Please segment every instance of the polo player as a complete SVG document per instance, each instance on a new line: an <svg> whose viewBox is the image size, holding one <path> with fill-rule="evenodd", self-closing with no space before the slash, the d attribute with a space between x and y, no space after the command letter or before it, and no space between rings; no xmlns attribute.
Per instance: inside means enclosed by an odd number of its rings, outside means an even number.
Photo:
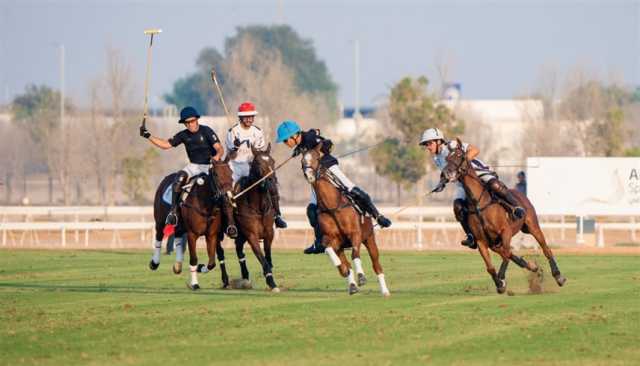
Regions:
<svg viewBox="0 0 640 366"><path fill-rule="evenodd" d="M255 117L258 113L254 105L248 101L240 105L237 114L240 122L228 130L225 142L230 159L230 166L233 172L233 182L234 188L238 182L242 183L242 178L247 178L250 174L250 165L254 158L252 151L252 147L256 150L265 151L267 147L265 143L264 133L260 128L254 125L254 121ZM287 224L282 218L280 210L278 189L277 184L270 185L269 194L275 210L275 225L279 228L286 228ZM241 183L239 187L244 186Z"/></svg>
<svg viewBox="0 0 640 366"><path fill-rule="evenodd" d="M525 211L511 193L504 183L500 181L497 174L489 166L476 157L481 153L476 146L466 143L462 143L462 148L476 173L482 182L491 190L513 207L514 214L517 218L521 218L525 216ZM421 139L419 144L425 148L432 156L435 164L441 172L447 164L446 158L457 146L457 140L447 141L444 136L441 130L437 128L429 128L423 132ZM466 195L461 183L457 182L453 205L455 217L460 223L467 236L467 238L460 243L474 250L478 247L467 220L468 216ZM441 192L444 188L446 183L442 180L434 191Z"/></svg>
<svg viewBox="0 0 640 366"><path fill-rule="evenodd" d="M318 144L322 144L321 150L323 154L320 160L320 164L321 168L326 169L338 180L341 185L345 187L347 192L354 200L362 210L371 215L381 227L386 228L392 224L390 220L381 214L373 203L369 195L360 188L355 185L339 168L338 161L331 153L333 144L330 140L323 137L317 129L311 129L303 132L297 122L289 120L283 122L278 126L277 133L277 142L280 143L284 142L288 147L294 149L293 156L297 156L315 148ZM314 192L312 191L311 201L307 209L308 217L311 224L315 228L316 239L312 245L304 250L304 254L313 254L325 252L319 237L320 231L318 227L317 212L317 200ZM310 211L316 215L308 215Z"/></svg>

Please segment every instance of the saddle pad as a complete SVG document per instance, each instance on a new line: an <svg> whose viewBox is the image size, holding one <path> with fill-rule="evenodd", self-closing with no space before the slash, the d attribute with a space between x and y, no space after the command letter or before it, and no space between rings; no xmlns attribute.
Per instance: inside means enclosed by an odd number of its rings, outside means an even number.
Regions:
<svg viewBox="0 0 640 366"><path fill-rule="evenodd" d="M166 204L171 205L172 203L172 185L169 185L165 190L162 196L162 199Z"/></svg>

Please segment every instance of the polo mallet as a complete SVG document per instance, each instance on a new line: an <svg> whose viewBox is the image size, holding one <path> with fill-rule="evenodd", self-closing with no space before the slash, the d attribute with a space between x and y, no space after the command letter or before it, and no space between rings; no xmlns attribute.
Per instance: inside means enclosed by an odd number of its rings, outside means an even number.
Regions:
<svg viewBox="0 0 640 366"><path fill-rule="evenodd" d="M146 75L144 89L144 102L143 113L142 128L146 128L146 121L148 110L148 87L150 76L150 72L152 56L152 48L154 35L162 32L162 29L148 29L143 31L145 35L150 35L150 40L147 54Z"/></svg>
<svg viewBox="0 0 640 366"><path fill-rule="evenodd" d="M232 200L233 201L244 194L263 181L272 175L279 169L294 157L295 156L291 156L283 162L277 166L276 165L275 169L266 174L258 180L246 188L244 190L233 196L229 195L229 196Z"/></svg>
<svg viewBox="0 0 640 366"><path fill-rule="evenodd" d="M227 119L230 126L233 126L233 119L232 119L230 114L223 97L222 89L217 79L217 75L214 67L212 67L211 72L211 78L214 84L220 103L224 109L225 115Z"/></svg>

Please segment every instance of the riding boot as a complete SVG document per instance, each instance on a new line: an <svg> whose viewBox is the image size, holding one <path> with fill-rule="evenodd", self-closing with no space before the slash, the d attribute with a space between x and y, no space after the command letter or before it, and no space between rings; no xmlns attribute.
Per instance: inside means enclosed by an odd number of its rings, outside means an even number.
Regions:
<svg viewBox="0 0 640 366"><path fill-rule="evenodd" d="M173 184L172 193L172 204L169 213L166 218L166 225L177 225L178 220L177 213L177 209L179 202L183 184L187 181L188 175L185 171L179 171Z"/></svg>
<svg viewBox="0 0 640 366"><path fill-rule="evenodd" d="M355 199L358 204L365 212L369 214L376 219L377 223L383 228L389 227L392 223L389 219L380 214L367 193L362 190L358 187L353 187L350 192Z"/></svg>
<svg viewBox="0 0 640 366"><path fill-rule="evenodd" d="M506 185L497 179L494 179L489 182L489 187L510 205L513 207L513 212L516 218L520 219L524 217L526 213L524 209L520 205L520 204L506 186Z"/></svg>
<svg viewBox="0 0 640 366"><path fill-rule="evenodd" d="M313 204L309 204L307 207L307 217L311 226L313 227L314 231L314 236L315 238L314 243L304 250L304 254L317 254L324 253L325 249L322 243L322 234L318 220L317 205Z"/></svg>
<svg viewBox="0 0 640 366"><path fill-rule="evenodd" d="M277 186L277 182L274 181L269 184L269 192L272 204L275 210L275 226L278 228L287 228L287 223L282 219L280 210L279 199L279 194Z"/></svg>
<svg viewBox="0 0 640 366"><path fill-rule="evenodd" d="M461 241L461 245L469 247L471 249L477 249L477 244L475 240L474 236L468 223L468 213L466 205L466 200L462 199L456 199L454 202L454 214L457 220L461 225L467 237Z"/></svg>

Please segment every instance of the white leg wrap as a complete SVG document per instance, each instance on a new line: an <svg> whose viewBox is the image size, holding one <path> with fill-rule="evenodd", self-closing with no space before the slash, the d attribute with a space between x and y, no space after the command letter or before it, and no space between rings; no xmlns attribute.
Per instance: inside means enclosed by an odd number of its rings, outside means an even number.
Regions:
<svg viewBox="0 0 640 366"><path fill-rule="evenodd" d="M329 168L329 169L340 181L343 184L347 187L348 191L352 191L351 190L355 185L340 169L338 165L334 165Z"/></svg>
<svg viewBox="0 0 640 366"><path fill-rule="evenodd" d="M175 238L174 240L174 244L176 255L176 262L183 262L184 258L184 255L186 247L185 243L187 238L183 237L179 237L181 238Z"/></svg>
<svg viewBox="0 0 640 366"><path fill-rule="evenodd" d="M390 293L387 287L384 274L382 273L377 275L380 288L382 295L389 295Z"/></svg>
<svg viewBox="0 0 640 366"><path fill-rule="evenodd" d="M340 259L337 255L332 247L327 247L325 251L328 255L334 266L338 267L342 263Z"/></svg>
<svg viewBox="0 0 640 366"><path fill-rule="evenodd" d="M154 263L159 264L160 262L161 253L162 241L157 241L157 239L154 243L154 246L152 260Z"/></svg>
<svg viewBox="0 0 640 366"><path fill-rule="evenodd" d="M348 273L347 280L347 285L356 284L355 279L354 272L351 268Z"/></svg>
<svg viewBox="0 0 640 366"><path fill-rule="evenodd" d="M362 263L360 258L356 258L352 260L355 268L356 273L360 274L364 274L363 268L362 267Z"/></svg>
<svg viewBox="0 0 640 366"><path fill-rule="evenodd" d="M208 273L209 271L208 267L207 266L203 266L200 270L201 273Z"/></svg>
<svg viewBox="0 0 640 366"><path fill-rule="evenodd" d="M197 271L197 264L196 266L190 265L191 281L191 285L193 285L198 284Z"/></svg>

